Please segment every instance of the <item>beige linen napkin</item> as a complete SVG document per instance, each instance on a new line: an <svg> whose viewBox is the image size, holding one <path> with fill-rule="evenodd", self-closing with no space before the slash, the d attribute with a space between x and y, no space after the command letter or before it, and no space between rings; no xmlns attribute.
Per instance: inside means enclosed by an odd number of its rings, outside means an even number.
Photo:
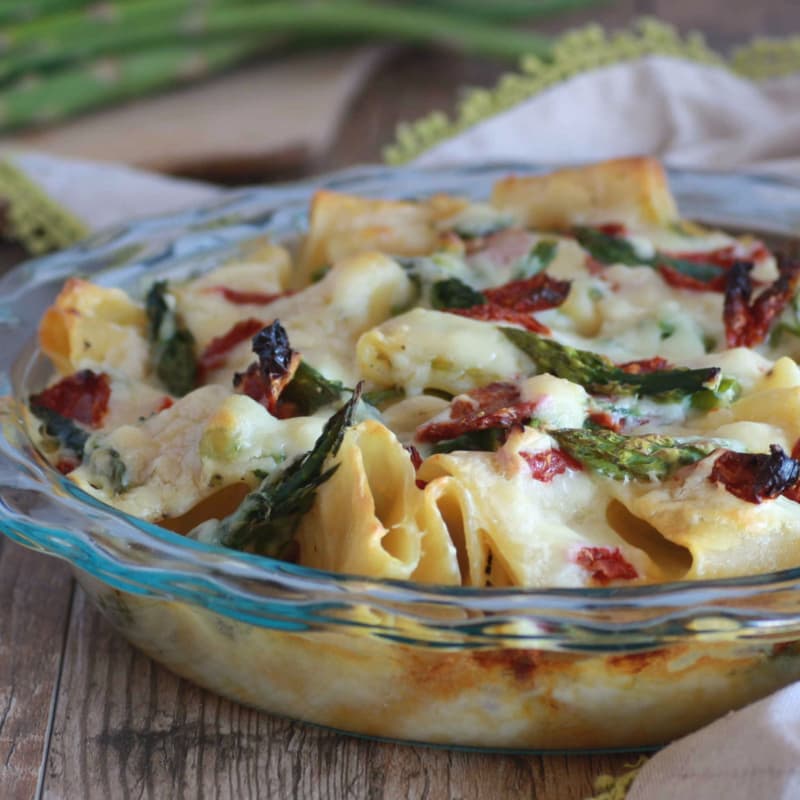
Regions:
<svg viewBox="0 0 800 800"><path fill-rule="evenodd" d="M673 57L653 56L595 69L564 81L430 148L415 160L419 166L515 160L554 164L644 153L659 156L669 164L682 167L754 170L800 179L800 74L756 84L719 65L698 63ZM800 797L800 683L717 722L661 751L644 766L630 789L629 800L703 800ZM172 180L124 168L25 154L15 157L15 164L35 183L92 229L132 216L169 210L205 201L219 191L207 185Z"/></svg>

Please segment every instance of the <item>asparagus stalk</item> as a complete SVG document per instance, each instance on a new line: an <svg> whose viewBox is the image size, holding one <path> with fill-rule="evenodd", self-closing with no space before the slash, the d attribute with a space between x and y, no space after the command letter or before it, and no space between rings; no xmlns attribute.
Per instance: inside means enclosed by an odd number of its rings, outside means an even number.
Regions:
<svg viewBox="0 0 800 800"><path fill-rule="evenodd" d="M277 476L268 476L256 490L247 495L235 512L223 519L207 521L196 528L188 535L206 543L220 544L238 550L249 550L274 558L284 555L301 517L310 510L318 487L332 476L339 465L334 465L323 471L324 465L329 456L336 456L346 430L352 423L362 389L359 384L348 402L329 419L312 449L295 461Z"/></svg>
<svg viewBox="0 0 800 800"><path fill-rule="evenodd" d="M608 395L645 395L656 396L664 400L678 400L703 390L717 391L722 380L720 369L715 367L695 369L681 368L638 373L629 373L617 366L609 359L601 355L567 346L529 331L516 328L500 327L504 335L532 359L540 372L547 372L581 385L589 392Z"/></svg>
<svg viewBox="0 0 800 800"><path fill-rule="evenodd" d="M8 26L3 33L6 57L30 49L41 52L52 51L67 44L89 48L96 53L140 43L143 29L150 36L156 29L176 40L191 40L209 36L250 36L279 33L369 36L427 44L441 44L483 55L515 60L524 55L549 53L550 45L546 38L531 32L493 25L449 12L359 0L312 0L302 3L277 0L262 4L243 3L236 0L210 0L200 6L195 0L132 0L112 5L109 14L87 14L80 11Z"/></svg>
<svg viewBox="0 0 800 800"><path fill-rule="evenodd" d="M719 444L705 440L683 441L664 435L626 436L609 430L599 429L556 429L547 431L565 452L589 469L616 480L626 480L630 479L642 481L664 479L681 466L689 465L705 457L718 448Z"/></svg>
<svg viewBox="0 0 800 800"><path fill-rule="evenodd" d="M197 364L194 350L195 340L190 331L181 325L174 307L174 299L168 294L166 281L157 281L150 289L147 295L145 304L148 321L148 335L151 345L151 357L156 375L172 395L182 396L193 389L196 382Z"/></svg>
<svg viewBox="0 0 800 800"><path fill-rule="evenodd" d="M631 243L623 238L610 235L593 228L577 227L573 231L578 241L590 254L596 260L606 264L622 264L632 266L648 266L654 268L661 266L667 266L687 276L703 282L709 282L723 274L723 269L717 265L701 263L672 257L658 252L653 257L644 257L638 253Z"/></svg>
<svg viewBox="0 0 800 800"><path fill-rule="evenodd" d="M417 0L417 3L423 3L435 7L490 20L494 19L506 21L513 20L530 20L563 12L575 11L607 2L609 0L493 0L489 3L485 0Z"/></svg>

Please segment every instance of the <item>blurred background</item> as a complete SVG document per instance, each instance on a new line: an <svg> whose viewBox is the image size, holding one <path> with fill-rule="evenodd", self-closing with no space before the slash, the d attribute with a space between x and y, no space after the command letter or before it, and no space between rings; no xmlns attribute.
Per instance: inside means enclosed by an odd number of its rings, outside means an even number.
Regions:
<svg viewBox="0 0 800 800"><path fill-rule="evenodd" d="M293 178L360 162L379 161L399 122L413 120L436 110L452 114L466 87L490 87L516 68L525 55L551 60L558 36L594 23L608 30L623 29L645 15L675 26L679 32L700 31L710 46L727 56L756 36L787 36L800 29L800 4L795 0L384 0L261 0L25 0L0 0L0 148L35 149L58 155L116 161L166 173L231 184Z"/></svg>

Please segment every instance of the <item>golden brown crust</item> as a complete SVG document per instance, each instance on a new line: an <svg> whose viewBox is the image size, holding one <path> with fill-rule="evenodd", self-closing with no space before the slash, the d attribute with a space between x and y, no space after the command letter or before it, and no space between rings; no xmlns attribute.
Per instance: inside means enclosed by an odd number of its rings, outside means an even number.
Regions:
<svg viewBox="0 0 800 800"><path fill-rule="evenodd" d="M315 194L311 203L309 232L303 247L296 281L303 286L315 270L351 255L368 250L378 250L384 253L408 256L426 254L435 250L439 234L435 222L456 213L467 205L465 200L439 194L422 202L399 201L365 198L323 190Z"/></svg>
<svg viewBox="0 0 800 800"><path fill-rule="evenodd" d="M525 177L508 177L496 183L492 193L492 204L511 213L524 225L552 230L565 229L575 225L617 222L635 226L663 226L678 219L678 211L661 164L653 158L634 157L613 160L585 166L560 170L548 174Z"/></svg>
<svg viewBox="0 0 800 800"><path fill-rule="evenodd" d="M97 364L105 364L110 360L110 366L123 366L113 361L135 356L136 348L125 347L138 342L144 335L146 320L144 309L132 302L123 290L102 287L78 278L70 278L43 316L39 327L39 342L44 353L49 356L61 373L71 373L84 366L87 361Z"/></svg>

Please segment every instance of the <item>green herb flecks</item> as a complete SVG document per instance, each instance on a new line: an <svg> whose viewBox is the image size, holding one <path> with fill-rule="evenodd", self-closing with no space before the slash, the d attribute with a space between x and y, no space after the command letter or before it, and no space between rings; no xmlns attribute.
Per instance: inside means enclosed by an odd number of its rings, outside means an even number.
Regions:
<svg viewBox="0 0 800 800"><path fill-rule="evenodd" d="M575 227L573 232L578 242L596 260L604 264L621 264L629 266L668 267L690 278L707 283L723 275L723 269L717 265L692 261L673 257L660 253L649 256L642 256L627 239L605 233L594 228L584 227Z"/></svg>
<svg viewBox="0 0 800 800"><path fill-rule="evenodd" d="M626 436L609 430L595 429L557 429L547 431L558 443L561 449L588 469L616 480L630 480L647 481L667 478L678 468L695 463L717 449L721 445L706 440L684 441L662 435Z"/></svg>
<svg viewBox="0 0 800 800"><path fill-rule="evenodd" d="M517 328L500 327L504 335L531 358L540 373L548 373L581 385L591 393L609 395L641 395L655 396L664 401L678 400L702 390L718 391L722 375L718 367L694 369L682 368L635 373L627 372L602 355L569 347L535 333Z"/></svg>
<svg viewBox="0 0 800 800"><path fill-rule="evenodd" d="M117 494L121 493L130 488L129 484L127 467L118 450L98 443L98 447L89 446L88 457L88 468L92 474L102 481L112 491Z"/></svg>
<svg viewBox="0 0 800 800"><path fill-rule="evenodd" d="M60 449L74 455L79 462L83 459L85 446L90 434L72 420L47 407L31 402L29 411L41 421L43 434L57 442Z"/></svg>
<svg viewBox="0 0 800 800"><path fill-rule="evenodd" d="M145 304L148 322L148 336L151 346L151 360L156 375L171 394L182 397L196 386L197 367L194 338L189 330L181 326L175 308L174 298L168 293L167 281L156 281L147 293Z"/></svg>
<svg viewBox="0 0 800 800"><path fill-rule="evenodd" d="M359 384L348 402L329 419L312 449L294 461L283 471L266 478L258 488L246 496L236 511L224 519L207 521L193 530L189 536L208 543L218 544L238 550L246 550L277 559L285 555L301 518L310 510L318 487L331 477L339 465L334 465L323 471L325 461L338 452L346 429L352 424L361 393Z"/></svg>

